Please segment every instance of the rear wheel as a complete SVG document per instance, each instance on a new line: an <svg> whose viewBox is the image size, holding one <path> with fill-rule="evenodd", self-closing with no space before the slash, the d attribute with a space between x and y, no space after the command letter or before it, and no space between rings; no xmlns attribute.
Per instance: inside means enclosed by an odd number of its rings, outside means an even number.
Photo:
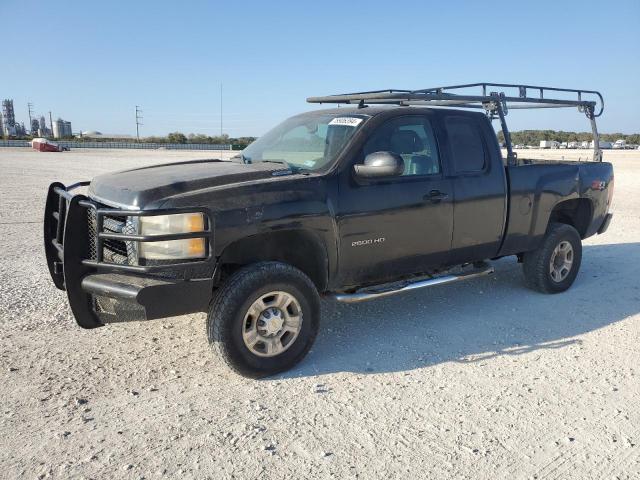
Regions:
<svg viewBox="0 0 640 480"><path fill-rule="evenodd" d="M311 347L318 331L320 309L319 296L313 283L303 272L289 265L278 262L262 262L239 269L217 291L210 307L207 324L208 338L215 353L235 371L246 377L257 378L274 374L291 368L305 356Z"/></svg>
<svg viewBox="0 0 640 480"><path fill-rule="evenodd" d="M552 223L549 228L540 247L536 250L524 254L523 263L523 268L526 284L533 289L545 293L558 293L567 290L574 282L579 270L581 262L582 250L580 235L571 225Z"/></svg>

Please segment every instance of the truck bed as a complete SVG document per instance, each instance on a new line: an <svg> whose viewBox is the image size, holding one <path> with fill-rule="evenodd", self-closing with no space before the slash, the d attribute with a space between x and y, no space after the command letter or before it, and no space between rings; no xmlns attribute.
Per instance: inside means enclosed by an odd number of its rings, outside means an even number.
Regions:
<svg viewBox="0 0 640 480"><path fill-rule="evenodd" d="M505 167L510 188L509 193L509 209L505 239L499 255L511 255L537 248L546 231L551 216L558 213L558 208L574 212L578 209L584 210L584 218L575 226L583 239L596 234L605 219L611 197L613 186L613 166L607 162L595 162L563 161L544 159L532 159L524 164L523 159L519 159L519 165Z"/></svg>

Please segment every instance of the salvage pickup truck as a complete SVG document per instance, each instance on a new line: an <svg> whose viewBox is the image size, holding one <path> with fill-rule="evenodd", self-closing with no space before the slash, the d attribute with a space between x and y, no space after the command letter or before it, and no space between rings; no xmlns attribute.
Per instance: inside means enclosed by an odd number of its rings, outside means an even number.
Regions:
<svg viewBox="0 0 640 480"><path fill-rule="evenodd" d="M66 291L74 317L81 327L93 328L114 322L163 318L195 312L208 312L207 333L214 352L234 370L247 377L262 377L291 368L307 354L318 332L321 295L343 302L357 302L492 273L489 260L514 255L523 266L525 284L539 292L558 293L570 288L576 278L582 258L581 240L608 229L614 178L611 164L602 162L595 120L604 105L599 92L520 85L483 83L421 90L389 90L310 98L310 102L354 105L298 114L266 133L231 160L201 160L157 165L104 175L68 187L56 181L49 187L44 220L44 241L49 270L55 286ZM551 107L574 107L590 119L595 141L593 162L548 161L520 158L513 152L505 119L510 108ZM503 156L492 122L499 120L507 153ZM486 91L493 88L518 89L517 95ZM467 93L477 87L482 93Z"/></svg>

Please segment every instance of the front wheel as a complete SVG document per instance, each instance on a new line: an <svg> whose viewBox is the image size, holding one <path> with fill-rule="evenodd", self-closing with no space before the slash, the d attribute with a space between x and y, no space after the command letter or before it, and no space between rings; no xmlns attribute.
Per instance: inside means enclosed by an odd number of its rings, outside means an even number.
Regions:
<svg viewBox="0 0 640 480"><path fill-rule="evenodd" d="M259 378L290 369L304 357L311 347L318 331L320 308L319 295L312 281L301 271L289 265L278 262L262 262L239 269L216 291L209 310L207 325L208 339L215 353L236 372L249 378Z"/></svg>
<svg viewBox="0 0 640 480"><path fill-rule="evenodd" d="M545 293L559 293L568 289L574 282L580 268L582 252L581 238L575 228L566 224L552 223L549 228L540 247L536 250L524 254L523 263L523 268L526 284L533 289Z"/></svg>

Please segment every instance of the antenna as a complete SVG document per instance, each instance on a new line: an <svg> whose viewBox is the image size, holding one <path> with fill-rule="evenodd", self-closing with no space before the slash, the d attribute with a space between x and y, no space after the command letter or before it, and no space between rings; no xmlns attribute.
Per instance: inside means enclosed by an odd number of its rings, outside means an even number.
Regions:
<svg viewBox="0 0 640 480"><path fill-rule="evenodd" d="M135 108L136 134L138 143L140 139L139 134L139 126L144 124L140 121L144 118L141 116L142 112L140 106L136 105Z"/></svg>

